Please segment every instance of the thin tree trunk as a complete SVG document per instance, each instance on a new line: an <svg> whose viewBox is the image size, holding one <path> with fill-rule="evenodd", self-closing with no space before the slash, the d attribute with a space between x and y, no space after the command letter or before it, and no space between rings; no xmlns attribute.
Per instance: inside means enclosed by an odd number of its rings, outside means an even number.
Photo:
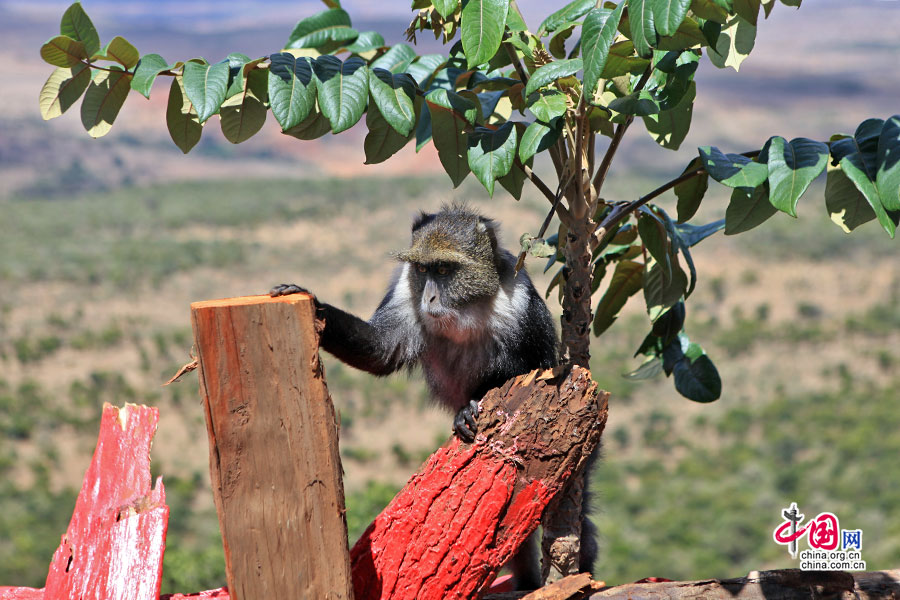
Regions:
<svg viewBox="0 0 900 600"><path fill-rule="evenodd" d="M589 231L593 223L588 219L577 220L571 225L566 238L562 327L562 339L568 361L572 364L589 368L591 311L590 294L592 273ZM554 509L546 511L543 523L542 553L543 557L543 576L545 583L551 583L579 571L582 503L585 480L583 473L573 476Z"/></svg>

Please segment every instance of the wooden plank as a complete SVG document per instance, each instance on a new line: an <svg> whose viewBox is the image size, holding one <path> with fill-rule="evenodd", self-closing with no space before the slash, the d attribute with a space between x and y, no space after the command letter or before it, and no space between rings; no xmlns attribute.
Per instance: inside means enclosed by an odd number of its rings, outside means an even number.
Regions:
<svg viewBox="0 0 900 600"><path fill-rule="evenodd" d="M308 295L298 294L276 298L256 296L191 304L194 334L200 363L200 381L210 443L210 466L213 491L223 537L229 593L237 600L282 598L350 599L352 595L342 481L338 447L338 426L319 360L314 304Z"/></svg>
<svg viewBox="0 0 900 600"><path fill-rule="evenodd" d="M475 444L464 444L454 436L436 452L368 528L351 551L355 599L473 598L491 582L502 567L539 524L541 515L572 475L579 472L598 443L606 420L608 394L598 391L587 370L577 367L569 372L563 369L521 376L488 393L482 401Z"/></svg>
<svg viewBox="0 0 900 600"><path fill-rule="evenodd" d="M159 595L168 513L162 479L158 477L155 488L151 488L150 447L158 422L158 409L128 404L121 408L104 404L99 437L91 464L86 473L68 529L52 559L43 596L45 600L79 598L87 599L155 600Z"/></svg>
<svg viewBox="0 0 900 600"><path fill-rule="evenodd" d="M840 571L802 571L798 569L751 572L748 576L731 579L627 584L606 589L589 596L593 600L622 600L637 598L668 600L701 598L716 600L817 600L823 598L838 600L857 600L900 599L900 570L852 573Z"/></svg>

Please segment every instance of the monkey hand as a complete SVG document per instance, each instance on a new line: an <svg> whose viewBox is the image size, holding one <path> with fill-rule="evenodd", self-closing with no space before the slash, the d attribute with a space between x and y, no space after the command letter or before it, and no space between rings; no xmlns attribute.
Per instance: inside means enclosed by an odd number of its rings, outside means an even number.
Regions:
<svg viewBox="0 0 900 600"><path fill-rule="evenodd" d="M275 297L300 293L307 293L314 297L314 295L305 288L292 284L279 284L270 289L268 293L271 297Z"/></svg>
<svg viewBox="0 0 900 600"><path fill-rule="evenodd" d="M473 399L468 404L458 411L454 419L453 428L456 434L465 442L470 443L475 440L476 426L475 420L480 411L479 405L478 401Z"/></svg>

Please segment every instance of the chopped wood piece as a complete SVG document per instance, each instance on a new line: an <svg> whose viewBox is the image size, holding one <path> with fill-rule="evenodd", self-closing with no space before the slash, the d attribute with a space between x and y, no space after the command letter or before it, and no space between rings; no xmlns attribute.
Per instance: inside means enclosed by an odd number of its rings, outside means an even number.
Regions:
<svg viewBox="0 0 900 600"><path fill-rule="evenodd" d="M536 528L544 510L572 474L580 471L599 441L606 419L607 393L598 391L587 370L577 367L569 371L525 374L488 393L482 401L475 444L465 444L454 436L432 456L360 538L351 552L355 600L423 598L473 598L492 581L501 567Z"/></svg>
<svg viewBox="0 0 900 600"><path fill-rule="evenodd" d="M212 487L224 543L228 589L235 600L289 598L351 599L349 555L338 444L338 425L319 361L317 324L312 299L307 293L280 297L256 296L191 304L192 320L199 360L201 393L207 417Z"/></svg>
<svg viewBox="0 0 900 600"><path fill-rule="evenodd" d="M162 478L157 479L155 488L151 488L150 447L158 422L158 409L128 404L120 408L104 404L99 437L92 461L87 471L68 529L52 559L43 597L47 600L78 598L113 598L124 600L155 600L159 595L168 514Z"/></svg>

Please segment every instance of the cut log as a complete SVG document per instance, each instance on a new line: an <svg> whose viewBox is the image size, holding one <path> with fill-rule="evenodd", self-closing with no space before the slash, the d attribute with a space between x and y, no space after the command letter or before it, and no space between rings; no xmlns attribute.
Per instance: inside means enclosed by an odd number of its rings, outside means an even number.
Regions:
<svg viewBox="0 0 900 600"><path fill-rule="evenodd" d="M424 598L473 598L490 584L502 566L537 527L545 509L572 475L580 471L599 441L606 421L608 394L598 391L587 370L577 367L569 372L563 369L531 373L511 380L499 390L491 390L482 401L475 444L464 444L454 436L433 455L362 535L351 551L354 591L357 600Z"/></svg>
<svg viewBox="0 0 900 600"><path fill-rule="evenodd" d="M824 598L836 600L857 600L900 599L900 570L852 573L837 571L802 571L795 569L754 572L745 577L731 579L629 584L606 589L588 597L592 600L624 600L634 598L669 600L701 598L715 600L817 600Z"/></svg>
<svg viewBox="0 0 900 600"><path fill-rule="evenodd" d="M161 477L157 479L155 488L151 489L150 446L158 421L158 409L128 404L119 408L104 404L99 437L92 461L86 473L68 529L52 559L43 596L45 600L78 598L154 600L159 596L168 514Z"/></svg>
<svg viewBox="0 0 900 600"><path fill-rule="evenodd" d="M213 492L223 538L228 589L234 600L293 598L351 599L351 588L343 489L338 447L338 426L319 362L317 324L313 301L306 293L276 298L257 296L192 304L192 322L200 366L200 383L210 444L210 467Z"/></svg>

